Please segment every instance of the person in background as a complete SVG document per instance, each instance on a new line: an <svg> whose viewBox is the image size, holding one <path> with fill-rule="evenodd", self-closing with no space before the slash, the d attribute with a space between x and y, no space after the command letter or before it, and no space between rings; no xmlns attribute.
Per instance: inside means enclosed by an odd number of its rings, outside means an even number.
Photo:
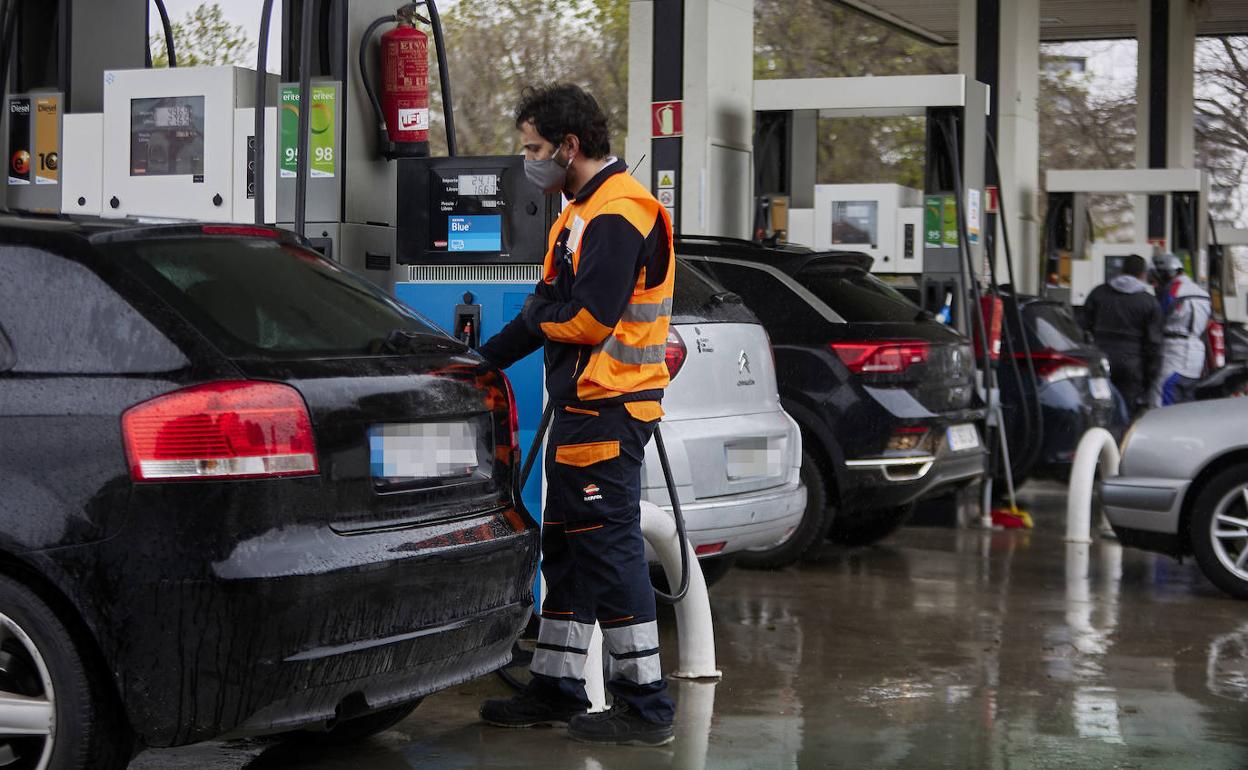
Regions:
<svg viewBox="0 0 1248 770"><path fill-rule="evenodd" d="M1163 332L1161 366L1154 380L1151 402L1154 407L1194 401L1196 385L1203 374L1206 361L1206 350L1204 335L1212 319L1212 302L1210 294L1185 274L1183 262L1171 252L1154 258L1154 273L1158 279L1160 307L1164 317L1162 328Z"/></svg>
<svg viewBox="0 0 1248 770"><path fill-rule="evenodd" d="M1158 375L1162 342L1162 312L1150 286L1145 282L1147 263L1140 255L1131 255L1124 260L1121 274L1094 289L1085 301L1083 319L1085 329L1091 333L1095 343L1109 360L1111 380L1122 396L1133 418L1148 405L1150 388Z"/></svg>

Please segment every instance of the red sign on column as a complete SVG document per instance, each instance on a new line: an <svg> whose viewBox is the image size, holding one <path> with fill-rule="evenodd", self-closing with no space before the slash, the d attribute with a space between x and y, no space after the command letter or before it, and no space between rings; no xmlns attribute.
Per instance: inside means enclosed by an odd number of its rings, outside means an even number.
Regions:
<svg viewBox="0 0 1248 770"><path fill-rule="evenodd" d="M683 135L683 101L652 102L652 138L659 138L678 137Z"/></svg>

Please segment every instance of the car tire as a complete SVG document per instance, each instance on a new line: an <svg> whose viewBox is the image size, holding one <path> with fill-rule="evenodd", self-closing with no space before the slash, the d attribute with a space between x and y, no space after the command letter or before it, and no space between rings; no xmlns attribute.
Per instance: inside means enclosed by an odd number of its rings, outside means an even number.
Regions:
<svg viewBox="0 0 1248 770"><path fill-rule="evenodd" d="M800 476L806 487L807 496L806 504L801 521L787 539L770 547L743 551L738 556L738 565L753 569L778 569L788 566L805 557L822 544L834 517L834 511L829 506L826 484L821 466L812 454L803 449Z"/></svg>
<svg viewBox="0 0 1248 770"><path fill-rule="evenodd" d="M1189 526L1190 544L1199 567L1209 580L1228 595L1240 599L1248 599L1248 543L1248 537L1215 537L1215 531L1238 533L1248 528L1232 524L1228 526L1222 517L1229 517L1239 521L1248 520L1248 466L1235 466L1222 471L1204 483L1194 501Z"/></svg>
<svg viewBox="0 0 1248 770"><path fill-rule="evenodd" d="M337 746L355 743L387 730L400 723L414 712L423 699L417 699L402 704L339 722L327 730L321 731L309 730L296 732L297 739L313 744L325 746Z"/></svg>
<svg viewBox="0 0 1248 770"><path fill-rule="evenodd" d="M29 768L67 770L119 770L129 763L133 742L111 684L90 660L61 617L36 593L16 580L0 575L0 696L16 695L31 698L50 709L54 717L52 732L46 737L0 737L0 753L16 755L13 764ZM0 708L0 725L10 718Z"/></svg>
<svg viewBox="0 0 1248 770"><path fill-rule="evenodd" d="M837 517L829 533L829 539L835 543L845 546L858 547L870 545L880 541L892 534L906 522L914 511L914 504L909 504L893 508L864 511L851 515Z"/></svg>

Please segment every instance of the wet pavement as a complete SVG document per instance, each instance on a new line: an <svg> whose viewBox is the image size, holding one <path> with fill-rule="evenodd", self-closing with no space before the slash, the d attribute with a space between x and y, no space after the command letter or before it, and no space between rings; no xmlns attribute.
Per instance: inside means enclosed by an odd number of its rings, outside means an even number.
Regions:
<svg viewBox="0 0 1248 770"><path fill-rule="evenodd" d="M288 743L221 745L141 755L134 768L248 768L252 770L397 770L409 768L583 768L587 770L717 768L1248 768L1248 604L1225 598L1193 566L1100 541L1088 547L1063 544L1062 490L1040 487L1027 500L1039 527L1031 533L909 528L873 548L850 551L829 547L813 562L778 573L734 571L712 590L719 665L725 675L719 683L672 681L679 708L677 740L663 749L593 747L575 743L562 730L501 730L478 723L479 701L509 692L494 676L431 697L398 727L353 748L328 749ZM675 661L674 622L664 622L665 669Z"/></svg>

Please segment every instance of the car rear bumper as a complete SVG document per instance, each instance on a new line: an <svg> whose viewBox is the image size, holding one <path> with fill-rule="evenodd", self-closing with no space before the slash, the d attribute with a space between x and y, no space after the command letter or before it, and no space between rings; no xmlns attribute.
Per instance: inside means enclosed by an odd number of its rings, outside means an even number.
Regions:
<svg viewBox="0 0 1248 770"><path fill-rule="evenodd" d="M842 494L842 505L855 511L891 508L909 504L937 490L982 478L985 472L987 454L982 445L983 435L979 448L954 452L942 441L935 453L901 457L873 457L846 460L846 472L849 482Z"/></svg>
<svg viewBox="0 0 1248 770"><path fill-rule="evenodd" d="M96 592L124 590L124 595L95 596L101 606L113 607L103 618L100 637L134 730L148 746L178 745L219 736L279 732L400 704L492 671L508 660L511 646L529 618L539 542L536 530L517 531L500 510L422 526L343 537L325 526L297 525L269 530L240 541L214 562L187 563L187 551L144 542L131 559L118 563L114 554L99 561L119 565L112 574L97 575Z"/></svg>
<svg viewBox="0 0 1248 770"><path fill-rule="evenodd" d="M1184 496L1191 482L1184 479L1170 479L1119 477L1103 481L1100 486L1101 500L1106 516L1115 530L1121 529L1172 535L1178 535Z"/></svg>
<svg viewBox="0 0 1248 770"><path fill-rule="evenodd" d="M724 547L716 555L725 555L752 548L771 546L780 541L800 523L805 508L807 491L801 481L797 480L779 487L760 492L682 504L682 513L685 519L688 540L696 548L701 545L724 543ZM647 557L652 563L658 560L647 543ZM666 511L671 512L670 506L660 506Z"/></svg>

